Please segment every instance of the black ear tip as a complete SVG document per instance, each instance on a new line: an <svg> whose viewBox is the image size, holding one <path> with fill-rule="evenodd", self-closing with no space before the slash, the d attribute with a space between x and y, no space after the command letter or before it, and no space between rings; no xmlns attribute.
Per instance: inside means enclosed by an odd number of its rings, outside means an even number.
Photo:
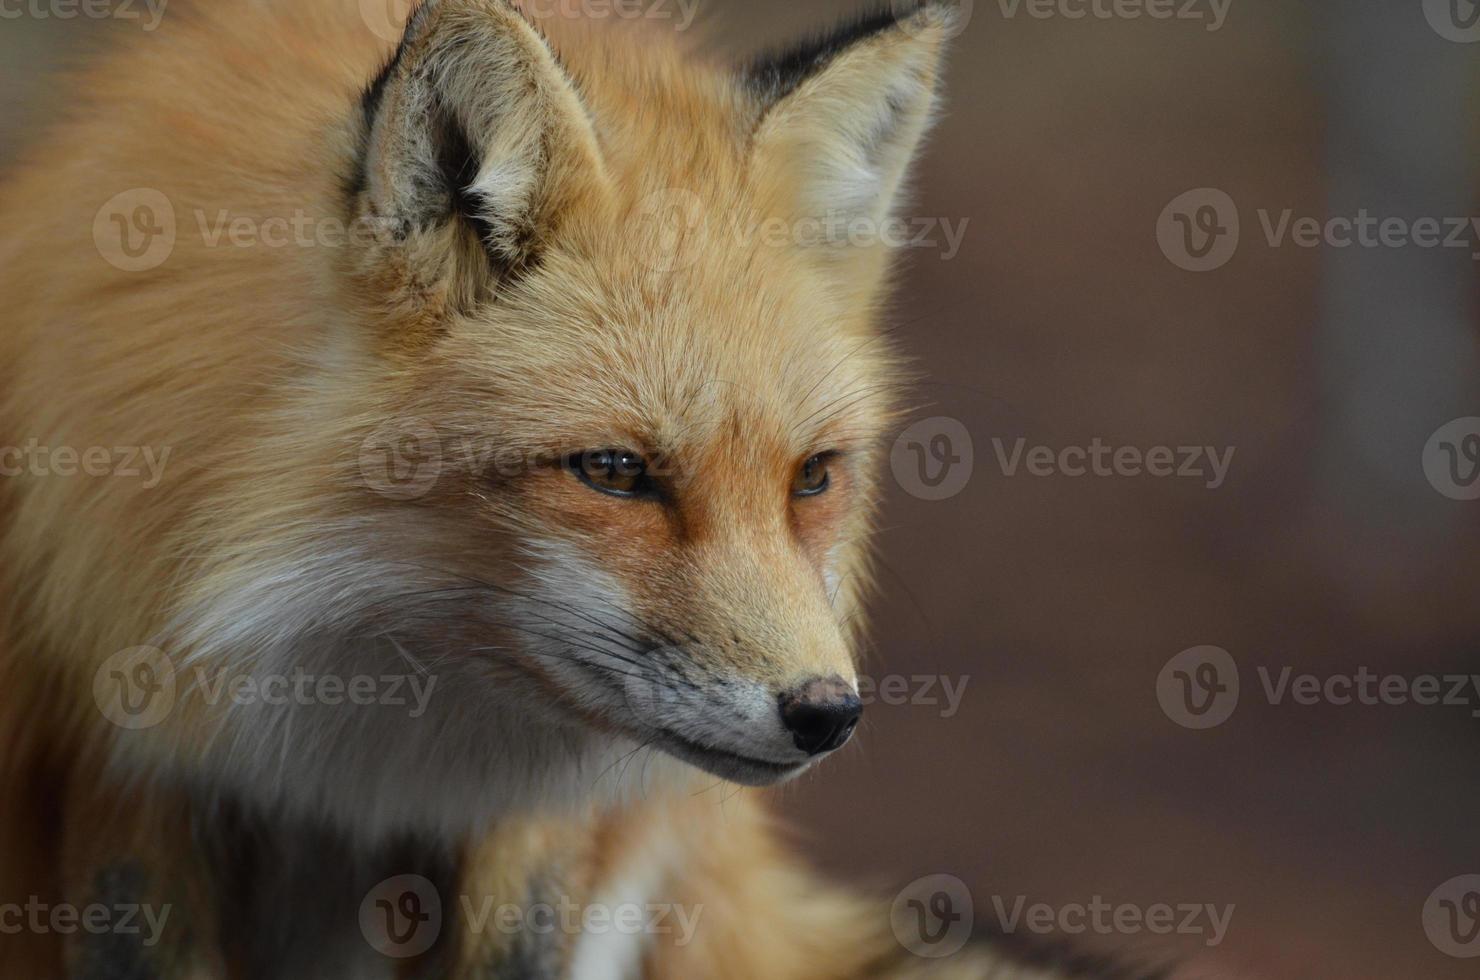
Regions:
<svg viewBox="0 0 1480 980"><path fill-rule="evenodd" d="M422 33L430 16L437 5L437 0L417 0L408 15L396 48L362 92L360 101L363 114L367 120L372 120L382 101L385 90L405 59L408 48Z"/></svg>
<svg viewBox="0 0 1480 980"><path fill-rule="evenodd" d="M765 105L789 94L803 82L853 45L892 29L899 28L915 33L938 25L949 37L963 17L958 0L890 0L829 30L757 58L750 62L743 71L747 83Z"/></svg>
<svg viewBox="0 0 1480 980"><path fill-rule="evenodd" d="M893 0L891 7L901 28L911 34L917 36L931 29L937 29L944 39L954 38L964 28L970 15L970 2L963 3L959 0Z"/></svg>
<svg viewBox="0 0 1480 980"><path fill-rule="evenodd" d="M913 13L908 15L913 19L939 25L948 29L953 29L959 26L966 15L962 10L961 4L955 0L921 0Z"/></svg>

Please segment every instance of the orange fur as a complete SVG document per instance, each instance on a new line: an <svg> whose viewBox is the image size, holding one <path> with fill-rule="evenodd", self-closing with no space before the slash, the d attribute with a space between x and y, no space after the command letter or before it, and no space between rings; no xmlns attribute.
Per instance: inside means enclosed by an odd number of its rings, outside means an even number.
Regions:
<svg viewBox="0 0 1480 980"><path fill-rule="evenodd" d="M423 9L368 115L356 100L394 47L368 30L351 0L174 6L161 36L136 40L83 79L73 117L38 147L0 194L9 232L0 267L8 311L0 348L0 442L170 450L158 485L112 476L17 475L0 481L0 782L9 805L0 826L0 902L34 894L80 903L120 863L145 869L145 892L186 910L150 961L160 977L241 976L253 943L208 910L235 897L222 872L225 813L244 801L274 840L305 826L369 855L410 834L455 851L460 894L519 902L545 877L586 902L637 879L647 895L705 910L693 943L652 942L640 952L647 977L854 977L899 960L883 909L815 884L777 844L749 793L723 807L690 767L640 752L646 730L526 634L632 622L681 648L680 670L773 693L816 675L851 680L882 436L901 372L877 325L888 260L882 245L764 241L754 230L768 220L794 228L830 201L860 221L886 216L931 112L947 15L933 4L853 43L793 88L765 95L660 36L522 16L499 0L442 0ZM407 662L447 677L454 707L390 742L378 715L251 714L211 704L188 672L201 666L253 675L320 647L326 670ZM112 653L154 645L181 679L174 711L147 730L114 728L93 703L94 678ZM167 260L141 272L110 264L92 236L101 206L133 187L156 191L173 207L177 237ZM666 465L663 505L595 494L552 460L603 446L629 448ZM363 448L384 430L419 432L433 431L438 464L432 485L411 496L366 488ZM460 129L479 155L471 219L428 211L427 140L451 140ZM228 246L208 232L222 211L255 224L300 218L313 229L353 221L367 234L341 246ZM490 977L513 953L507 937L455 931L401 972ZM26 977L85 972L83 940L31 935L2 939ZM610 588L575 614L547 599L517 622L485 620L502 591L591 587ZM519 766L504 797L467 779L467 811L420 799L469 774ZM788 489L800 463L833 452L827 495L795 499ZM487 695L522 720L479 744L474 727ZM314 759L359 746L379 755L348 765ZM591 793L637 770L641 793ZM489 446L520 461L510 473L490 474ZM622 675L626 661L611 655L591 676ZM986 976L986 959L955 962L962 975ZM574 758L560 793L545 772ZM298 724L319 725L317 742L294 742ZM676 235L662 218L702 218ZM552 952L570 970L580 952Z"/></svg>

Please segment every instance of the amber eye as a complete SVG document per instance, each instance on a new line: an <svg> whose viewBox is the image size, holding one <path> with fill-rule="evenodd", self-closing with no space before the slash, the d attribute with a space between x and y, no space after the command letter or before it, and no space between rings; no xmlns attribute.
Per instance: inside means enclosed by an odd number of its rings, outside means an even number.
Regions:
<svg viewBox="0 0 1480 980"><path fill-rule="evenodd" d="M615 496L634 497L652 493L654 486L647 473L647 462L642 456L629 450L615 449L601 449L577 453L568 458L567 465L582 481L595 490Z"/></svg>
<svg viewBox="0 0 1480 980"><path fill-rule="evenodd" d="M818 454L806 460L799 468L793 481L792 492L794 496L813 496L821 493L829 487L828 454Z"/></svg>

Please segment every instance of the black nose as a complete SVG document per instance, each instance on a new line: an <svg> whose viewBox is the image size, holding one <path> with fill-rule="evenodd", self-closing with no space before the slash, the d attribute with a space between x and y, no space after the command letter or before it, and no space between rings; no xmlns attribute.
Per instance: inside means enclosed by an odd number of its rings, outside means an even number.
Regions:
<svg viewBox="0 0 1480 980"><path fill-rule="evenodd" d="M841 678L835 677L814 679L780 698L780 709L783 723L792 734L796 746L810 755L816 755L837 749L847 741L857 724L862 712L862 704L850 685Z"/></svg>

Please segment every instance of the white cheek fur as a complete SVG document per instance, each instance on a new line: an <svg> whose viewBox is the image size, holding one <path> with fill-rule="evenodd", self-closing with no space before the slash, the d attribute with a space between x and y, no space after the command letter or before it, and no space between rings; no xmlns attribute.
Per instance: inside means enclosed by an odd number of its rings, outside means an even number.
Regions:
<svg viewBox="0 0 1480 980"><path fill-rule="evenodd" d="M530 691L494 674L487 661L501 653L478 645L516 614L496 590L472 597L455 608L410 598L458 585L429 571L411 572L405 562L374 558L368 542L353 546L347 527L338 546L275 564L262 557L210 600L185 609L167 631L170 649L190 651L177 661L177 715L199 715L208 729L126 733L115 739L114 763L127 774L142 772L189 781L203 792L242 795L262 806L334 821L370 841L411 828L456 839L510 810L535 806L580 809L647 793L664 780L687 778L680 763L664 758L620 766L639 746L625 737L600 735L531 699ZM529 557L541 569L532 586L558 604L595 610L623 600L611 581L555 552L536 550ZM300 676L375 679L377 698L371 703L231 696L237 682L253 686ZM552 657L545 660L570 692L598 707L618 707L599 686L600 672ZM569 630L587 624L552 605L529 602L522 620L557 637L554 626L527 611L564 619ZM426 625L454 615L462 633L455 645L427 638ZM582 652L552 639L549 649L563 657ZM373 631L365 623L369 610L377 616Z"/></svg>

